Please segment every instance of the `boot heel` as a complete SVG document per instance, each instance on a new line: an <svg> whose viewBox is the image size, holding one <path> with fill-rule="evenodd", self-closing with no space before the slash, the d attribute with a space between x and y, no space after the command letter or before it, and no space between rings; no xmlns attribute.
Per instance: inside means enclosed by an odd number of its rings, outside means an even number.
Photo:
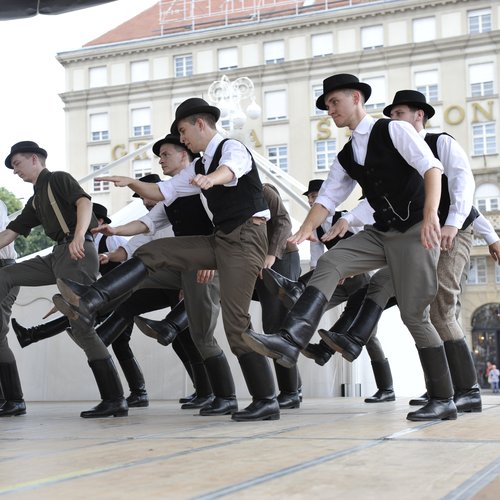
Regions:
<svg viewBox="0 0 500 500"><path fill-rule="evenodd" d="M120 410L120 411L113 413L113 417L127 417L128 415L128 410Z"/></svg>
<svg viewBox="0 0 500 500"><path fill-rule="evenodd" d="M279 414L274 414L267 417L262 420L265 420L272 421L281 419L280 418L280 414L278 413Z"/></svg>

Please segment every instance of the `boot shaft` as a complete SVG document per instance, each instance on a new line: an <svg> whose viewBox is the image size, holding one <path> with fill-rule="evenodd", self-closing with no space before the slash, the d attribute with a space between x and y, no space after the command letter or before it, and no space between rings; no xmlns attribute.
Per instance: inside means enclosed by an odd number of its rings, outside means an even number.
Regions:
<svg viewBox="0 0 500 500"><path fill-rule="evenodd" d="M446 358L444 346L442 345L437 347L420 348L418 351L424 375L428 395L430 399L434 399L447 400L452 398L454 393L448 363Z"/></svg>
<svg viewBox="0 0 500 500"><path fill-rule="evenodd" d="M185 330L188 326L188 318L185 306L184 300L181 300L172 308L163 321L168 323L173 326L179 333Z"/></svg>
<svg viewBox="0 0 500 500"><path fill-rule="evenodd" d="M471 352L466 342L465 338L455 341L448 341L444 342L444 346L449 367L450 373L455 390L459 391L468 390L477 384L477 376Z"/></svg>
<svg viewBox="0 0 500 500"><path fill-rule="evenodd" d="M107 401L121 399L123 398L123 388L112 358L108 356L108 358L96 360L88 361L88 363L91 368L98 386L101 397L101 399Z"/></svg>
<svg viewBox="0 0 500 500"><path fill-rule="evenodd" d="M214 395L221 398L230 399L235 398L235 386L231 370L224 353L222 352L218 355L205 359L204 362L207 373Z"/></svg>
<svg viewBox="0 0 500 500"><path fill-rule="evenodd" d="M262 400L275 398L275 391L274 380L269 360L265 357L253 352L242 355L238 359L249 392L254 400Z"/></svg>
<svg viewBox="0 0 500 500"><path fill-rule="evenodd" d="M6 401L23 401L23 396L22 389L16 362L12 361L13 362L4 362L0 363L0 385L3 392L3 396Z"/></svg>
<svg viewBox="0 0 500 500"><path fill-rule="evenodd" d="M371 363L373 372L377 387L380 390L393 390L393 380L391 371L389 363L387 359L383 361L372 361Z"/></svg>

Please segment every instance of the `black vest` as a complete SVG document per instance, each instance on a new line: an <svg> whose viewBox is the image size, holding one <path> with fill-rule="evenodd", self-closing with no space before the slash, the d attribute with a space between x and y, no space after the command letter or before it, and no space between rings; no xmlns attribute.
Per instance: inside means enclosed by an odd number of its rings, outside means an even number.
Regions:
<svg viewBox="0 0 500 500"><path fill-rule="evenodd" d="M389 133L388 126L391 120L387 119L379 119L375 123L370 134L364 167L354 161L351 141L347 143L338 155L338 160L349 176L359 183L366 198L374 210L374 227L385 232L391 228L403 232L423 219L423 210L425 198L424 184L422 176L406 162L394 146Z"/></svg>
<svg viewBox="0 0 500 500"><path fill-rule="evenodd" d="M104 275L121 264L121 262L111 262L107 262L109 263L99 265L99 270L102 276ZM98 255L109 251L106 241L107 239L107 235L102 235L98 245Z"/></svg>
<svg viewBox="0 0 500 500"><path fill-rule="evenodd" d="M445 224L449 211L451 201L449 193L448 180L447 176L443 173L442 177L441 196L438 211L439 218L441 226ZM440 135L450 135L443 132L444 133L426 133L425 140L436 158L440 160L437 149L437 142ZM462 230L466 229L479 215L477 209L473 206L461 229Z"/></svg>
<svg viewBox="0 0 500 500"><path fill-rule="evenodd" d="M213 225L201 201L200 195L196 194L195 195L178 198L168 206L165 206L165 211L170 222L175 236L209 235L213 233Z"/></svg>
<svg viewBox="0 0 500 500"><path fill-rule="evenodd" d="M322 242L328 250L330 249L343 239L346 239L354 234L348 230L343 237L338 236L331 240L326 242ZM342 216L345 212L336 211L332 218L331 225L333 226ZM321 242L321 237L326 233L323 229L320 224L316 230L317 237Z"/></svg>
<svg viewBox="0 0 500 500"><path fill-rule="evenodd" d="M230 187L218 185L204 191L206 197L208 202L208 206L213 215L213 221L216 228L221 230L227 234L231 232L237 227L257 213L262 211L268 209L267 203L264 199L262 191L262 186L253 157L252 158L252 168L248 173L239 178L236 186ZM214 154L214 157L206 174L205 172L201 157L195 164L195 173L203 175L214 172L219 165L222 154L222 147L225 142L233 139L224 139L218 146Z"/></svg>

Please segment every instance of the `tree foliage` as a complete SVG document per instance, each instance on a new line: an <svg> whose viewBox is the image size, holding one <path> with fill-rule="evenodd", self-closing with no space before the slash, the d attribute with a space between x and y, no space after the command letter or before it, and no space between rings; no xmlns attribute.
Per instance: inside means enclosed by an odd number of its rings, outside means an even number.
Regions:
<svg viewBox="0 0 500 500"><path fill-rule="evenodd" d="M42 227L38 226L31 231L30 235L26 238L22 236L18 237L15 242L15 248L19 257L32 254L53 245L53 241L45 235ZM0 199L6 204L9 214L16 212L22 208L22 202L11 192L4 187L0 187Z"/></svg>

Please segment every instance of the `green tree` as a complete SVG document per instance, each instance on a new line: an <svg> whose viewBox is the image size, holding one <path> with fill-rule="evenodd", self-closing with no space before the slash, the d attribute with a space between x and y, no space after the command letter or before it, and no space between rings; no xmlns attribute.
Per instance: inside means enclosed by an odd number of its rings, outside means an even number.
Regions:
<svg viewBox="0 0 500 500"><path fill-rule="evenodd" d="M18 237L15 242L15 248L20 258L21 257L34 253L53 245L53 241L46 236L41 226L38 226L31 231L30 235L26 238L22 236ZM11 192L4 187L0 187L0 199L6 204L9 214L16 212L22 208L22 202Z"/></svg>

